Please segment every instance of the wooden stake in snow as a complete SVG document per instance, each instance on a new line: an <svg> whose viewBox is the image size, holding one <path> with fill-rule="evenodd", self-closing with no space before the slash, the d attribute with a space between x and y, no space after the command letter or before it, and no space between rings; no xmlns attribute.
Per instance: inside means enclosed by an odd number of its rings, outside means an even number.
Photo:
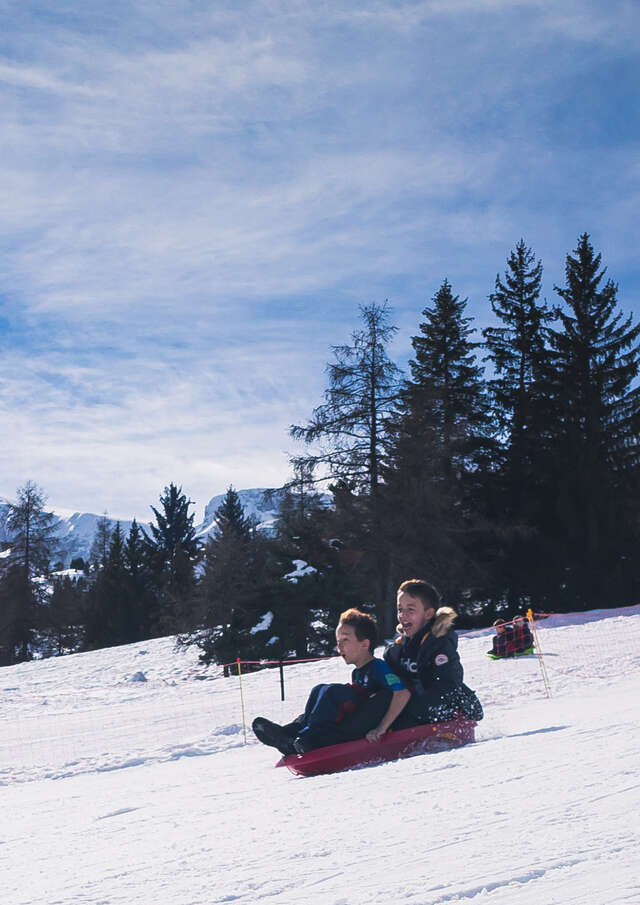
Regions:
<svg viewBox="0 0 640 905"><path fill-rule="evenodd" d="M242 679L241 660L240 657L237 657L237 668L239 680L239 684L241 704L242 722L244 742L245 746L247 743L245 714Z"/></svg>
<svg viewBox="0 0 640 905"><path fill-rule="evenodd" d="M535 648L547 697L552 698L550 684L548 678L539 640L536 631L532 608L529 608L527 612L527 619L528 619L535 644Z"/></svg>

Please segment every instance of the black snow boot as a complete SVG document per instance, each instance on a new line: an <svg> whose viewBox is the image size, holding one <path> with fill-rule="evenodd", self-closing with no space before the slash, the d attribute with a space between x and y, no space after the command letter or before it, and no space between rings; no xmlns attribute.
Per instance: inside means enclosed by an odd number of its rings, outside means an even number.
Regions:
<svg viewBox="0 0 640 905"><path fill-rule="evenodd" d="M252 728L259 741L268 746L276 748L284 755L295 753L292 736L288 733L284 727L265 718L261 717L257 717L252 724Z"/></svg>

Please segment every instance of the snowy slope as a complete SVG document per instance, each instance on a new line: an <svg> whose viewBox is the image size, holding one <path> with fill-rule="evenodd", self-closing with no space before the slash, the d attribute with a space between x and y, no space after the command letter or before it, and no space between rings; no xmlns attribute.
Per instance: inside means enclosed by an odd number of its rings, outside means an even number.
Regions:
<svg viewBox="0 0 640 905"><path fill-rule="evenodd" d="M280 703L277 669L254 674L239 680L199 666L194 652L175 653L171 638L0 669L0 871L3 905L211 905L215 903L317 903L321 905L635 905L640 902L638 862L640 795L640 729L636 696L640 674L640 607L580 616L556 616L538 625L553 696L547 700L536 657L494 662L485 657L490 631L462 634L459 643L469 685L476 688L487 709L475 745L342 774L303 779L273 768L277 755L243 735L242 721L262 712L276 719L295 714L314 682L346 679L349 670L337 659L286 668L286 702Z"/></svg>

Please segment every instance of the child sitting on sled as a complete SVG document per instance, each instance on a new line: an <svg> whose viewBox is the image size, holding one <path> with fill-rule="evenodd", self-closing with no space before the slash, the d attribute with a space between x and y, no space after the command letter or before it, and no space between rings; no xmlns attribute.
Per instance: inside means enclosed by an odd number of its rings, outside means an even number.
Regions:
<svg viewBox="0 0 640 905"><path fill-rule="evenodd" d="M496 658L501 658L513 656L514 652L513 639L513 627L512 623L506 623L502 618L497 618L493 623L496 633L493 639L491 650L487 653Z"/></svg>
<svg viewBox="0 0 640 905"><path fill-rule="evenodd" d="M516 654L528 652L532 651L534 644L534 639L530 628L528 619L521 615L516 615L513 620L513 647Z"/></svg>
<svg viewBox="0 0 640 905"><path fill-rule="evenodd" d="M454 718L460 713L467 718L476 721L483 719L483 708L474 691L463 683L463 669L458 652L458 637L452 626L457 614L451 607L441 606L440 595L435 587L422 579L412 579L401 583L397 593L398 638L384 651L385 663L412 689L410 701L394 724L393 729L402 729L426 723L444 721Z"/></svg>
<svg viewBox="0 0 640 905"><path fill-rule="evenodd" d="M514 657L518 654L532 652L534 641L528 622L524 616L516 616L511 623L506 623L501 619L496 619L493 624L496 631L493 641L491 650L487 652L494 659Z"/></svg>
<svg viewBox="0 0 640 905"><path fill-rule="evenodd" d="M323 684L315 686L310 693L304 712L292 722L283 726L259 716L252 723L253 731L261 742L276 748L283 754L302 753L319 748L363 737L372 742L378 740L389 728L407 704L410 694L406 686L381 659L376 658L373 653L377 640L377 626L373 617L356 609L349 609L341 614L336 634L338 652L346 663L354 666L350 684ZM356 718L359 710L366 715L366 723ZM345 716L351 717L342 725Z"/></svg>

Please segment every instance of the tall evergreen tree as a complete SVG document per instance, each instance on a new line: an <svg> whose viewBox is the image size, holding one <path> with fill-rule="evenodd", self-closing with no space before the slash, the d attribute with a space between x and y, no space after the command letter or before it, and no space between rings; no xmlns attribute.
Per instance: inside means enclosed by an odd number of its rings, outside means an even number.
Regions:
<svg viewBox="0 0 640 905"><path fill-rule="evenodd" d="M546 532L553 542L552 554L559 586L557 599L567 606L591 607L597 605L627 603L637 597L638 585L634 561L638 540L638 482L640 427L640 390L635 384L640 365L640 324L633 325L631 316L625 317L618 307L616 284L610 279L604 280L606 270L601 268L601 254L595 254L587 233L582 234L573 255L567 255L565 287L555 287L565 306L558 311L562 329L551 331L552 356L548 387L551 402L549 444L553 444L553 456L549 458L550 494Z"/></svg>
<svg viewBox="0 0 640 905"><path fill-rule="evenodd" d="M188 511L193 504L176 484L171 483L160 498L161 509L151 507L157 523L150 525L151 537L147 544L150 565L156 586L156 604L155 623L156 631L167 632L187 630L191 626L193 594L195 583L195 568L201 557L201 548L193 523L194 515Z"/></svg>
<svg viewBox="0 0 640 905"><path fill-rule="evenodd" d="M18 566L3 562L0 572L0 667L31 659L34 653L35 629L38 618L38 603L33 594L30 584L25 582L24 571Z"/></svg>
<svg viewBox="0 0 640 905"><path fill-rule="evenodd" d="M327 477L346 484L366 500L365 519L362 528L361 546L367 553L366 564L371 575L370 590L376 604L376 612L380 625L387 629L393 616L389 602L389 579L386 549L381 541L381 497L382 469L388 456L388 419L398 392L399 370L389 357L387 349L397 329L389 323L390 309L386 303L382 305L373 304L359 308L364 327L352 333L352 344L333 347L335 361L328 365L329 385L325 393L325 403L316 409L308 426L292 426L290 435L309 444L319 443L319 452L294 458L294 464L323 466Z"/></svg>
<svg viewBox="0 0 640 905"><path fill-rule="evenodd" d="M332 478L345 480L374 500L379 489L381 464L385 460L387 435L386 420L396 398L398 386L398 369L388 356L387 348L398 328L389 323L390 307L386 304L362 306L359 310L365 327L352 333L353 344L333 347L335 362L328 364L329 385L325 393L326 402L314 410L312 418L307 426L292 426L291 435L308 443L321 442L322 449L317 453L294 459L306 465L324 465Z"/></svg>
<svg viewBox="0 0 640 905"><path fill-rule="evenodd" d="M343 532L345 524L337 519L337 513L317 491L312 469L298 462L294 469L294 476L284 489L276 523L275 552L278 574L288 578L280 585L278 600L274 605L276 629L282 651L292 651L298 659L313 654L329 653L335 646L334 630L340 612L361 602L357 584L349 570L343 566L344 552L342 538L335 535Z"/></svg>
<svg viewBox="0 0 640 905"><path fill-rule="evenodd" d="M553 316L545 302L540 303L542 264L521 238L510 255L504 277L496 276L494 292L489 295L493 311L502 323L502 326L486 328L483 333L490 360L495 368L495 376L490 382L494 409L503 442L506 449L506 469L508 476L508 497L512 506L518 512L525 482L533 469L536 447L535 427L537 402L541 391L541 372L546 356L546 329Z"/></svg>
<svg viewBox="0 0 640 905"><path fill-rule="evenodd" d="M433 306L425 308L419 334L411 340L416 355L410 363L412 379L405 382L392 423L394 431L393 457L386 476L387 513L385 521L393 554L397 578L412 573L430 576L452 602L460 603L465 584L473 581L468 552L473 519L478 508L479 476L486 465L492 445L490 420L482 369L476 362L475 353L478 344L472 340L471 318L465 315L467 300L453 294L451 284L445 279L433 299Z"/></svg>
<svg viewBox="0 0 640 905"><path fill-rule="evenodd" d="M508 259L504 279L497 275L494 290L489 296L492 308L501 325L483 330L488 357L494 368L494 377L489 383L500 440L496 470L491 483L491 519L495 529L496 547L503 551L496 583L499 595L504 592L511 611L531 602L531 595L536 595L541 558L539 529L539 511L542 473L540 439L545 430L546 404L543 378L546 370L548 325L555 315L540 298L543 267L521 238Z"/></svg>
<svg viewBox="0 0 640 905"><path fill-rule="evenodd" d="M56 548L55 528L58 522L53 513L46 511L44 493L34 482L28 480L25 485L17 490L17 502L10 505L7 526L10 536L10 554L4 559L0 583L0 661L6 664L31 659L34 651L35 630L39 626L45 602L44 584L37 580L50 574L50 563Z"/></svg>
<svg viewBox="0 0 640 905"><path fill-rule="evenodd" d="M433 307L423 309L424 319L420 326L421 334L412 338L415 357L410 363L412 378L405 386L403 400L413 415L437 437L439 449L439 468L444 475L465 474L475 469L478 462L484 459L488 445L488 409L482 368L477 362L475 352L479 344L471 339L474 330L470 325L473 319L465 315L468 300L453 295L451 284L445 279L433 299Z"/></svg>
<svg viewBox="0 0 640 905"><path fill-rule="evenodd" d="M31 578L48 574L51 561L58 546L54 531L59 521L52 512L46 511L45 506L46 499L41 489L33 481L27 481L25 485L17 490L17 503L10 505L7 521L7 526L11 536L11 548L10 561L22 567L27 577Z"/></svg>
<svg viewBox="0 0 640 905"><path fill-rule="evenodd" d="M230 485L223 499L215 513L216 527L216 535L220 537L225 536L245 539L251 536L253 525L252 521L245 516L244 508L237 492Z"/></svg>
<svg viewBox="0 0 640 905"><path fill-rule="evenodd" d="M199 582L196 597L197 628L181 635L180 640L183 645L197 645L201 650L200 659L204 662L228 662L239 656L265 657L264 639L260 639L255 630L270 603L267 591L268 581L268 563L267 540L258 534L252 521L246 517L238 493L230 486L215 514L216 527L206 542L202 577Z"/></svg>
<svg viewBox="0 0 640 905"><path fill-rule="evenodd" d="M89 554L89 559L90 567L95 573L103 569L106 565L108 557L112 530L110 520L105 514L98 519Z"/></svg>
<svg viewBox="0 0 640 905"><path fill-rule="evenodd" d="M146 552L145 536L134 517L125 544L124 554L128 580L130 602L129 611L129 633L131 641L141 640L150 637L152 632L152 619L154 598L153 593L153 579Z"/></svg>
<svg viewBox="0 0 640 905"><path fill-rule="evenodd" d="M129 609L130 605L129 578L126 567L124 541L120 524L118 521L110 535L109 548L104 566L98 571L94 573L87 599L87 612L85 645L90 649L100 648L122 644L132 641L129 625Z"/></svg>
<svg viewBox="0 0 640 905"><path fill-rule="evenodd" d="M130 612L131 605L129 576L126 565L125 542L120 524L117 521L111 537L108 559L103 575L110 604L113 644L122 644L135 640L132 636Z"/></svg>

